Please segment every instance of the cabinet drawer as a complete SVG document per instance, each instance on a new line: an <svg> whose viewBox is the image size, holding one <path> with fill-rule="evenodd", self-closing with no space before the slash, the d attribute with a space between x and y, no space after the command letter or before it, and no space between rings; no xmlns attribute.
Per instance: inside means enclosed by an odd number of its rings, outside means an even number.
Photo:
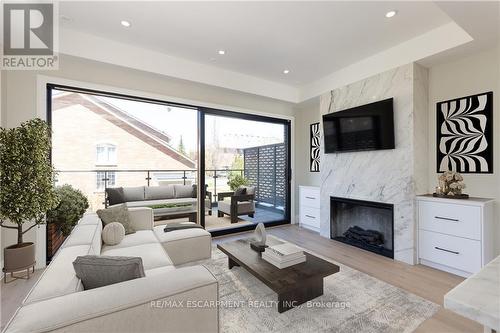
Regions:
<svg viewBox="0 0 500 333"><path fill-rule="evenodd" d="M429 202L420 201L419 204L419 229L424 229L429 231L433 231L466 238L480 240L481 238L481 214L480 207L469 206L453 204Z"/></svg>
<svg viewBox="0 0 500 333"><path fill-rule="evenodd" d="M481 242L473 240L421 230L419 232L419 257L423 259L464 271L470 273L474 273L480 270L482 266L481 253Z"/></svg>
<svg viewBox="0 0 500 333"><path fill-rule="evenodd" d="M302 206L300 208L300 223L303 224L311 226L319 229L320 227L320 209Z"/></svg>
<svg viewBox="0 0 500 333"><path fill-rule="evenodd" d="M320 193L319 189L307 188L301 188L300 191L300 205L315 208L320 208Z"/></svg>

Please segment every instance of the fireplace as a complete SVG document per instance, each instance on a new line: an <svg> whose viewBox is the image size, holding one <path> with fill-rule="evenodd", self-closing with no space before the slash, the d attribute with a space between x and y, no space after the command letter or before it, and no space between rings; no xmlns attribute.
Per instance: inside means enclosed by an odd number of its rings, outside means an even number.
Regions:
<svg viewBox="0 0 500 333"><path fill-rule="evenodd" d="M330 197L330 237L335 240L367 250L394 259L394 206L391 204L334 197Z"/></svg>

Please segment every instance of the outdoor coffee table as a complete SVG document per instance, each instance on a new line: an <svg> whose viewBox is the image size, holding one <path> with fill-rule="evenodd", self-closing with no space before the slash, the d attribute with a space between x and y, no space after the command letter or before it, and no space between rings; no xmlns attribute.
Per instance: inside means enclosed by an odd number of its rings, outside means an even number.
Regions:
<svg viewBox="0 0 500 333"><path fill-rule="evenodd" d="M278 296L278 312L282 313L292 308L322 295L323 293L323 278L336 273L340 271L340 267L306 252L306 261L302 263L282 269L278 268L261 258L260 254L250 248L249 239L241 239L239 240L218 244L217 247L228 256L229 270L235 266L240 266L244 268L275 292ZM271 246L284 243L273 238L268 238L267 245Z"/></svg>

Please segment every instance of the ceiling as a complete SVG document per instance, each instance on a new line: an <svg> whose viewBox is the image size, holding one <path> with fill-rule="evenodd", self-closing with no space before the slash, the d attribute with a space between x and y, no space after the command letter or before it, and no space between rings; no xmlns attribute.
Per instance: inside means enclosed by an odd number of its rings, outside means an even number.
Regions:
<svg viewBox="0 0 500 333"><path fill-rule="evenodd" d="M269 82L279 84L282 89L299 89L357 62L430 32L453 21L443 8L432 2L311 2L158 2L123 2L119 1L101 2L84 2L73 1L60 3L61 30L81 33L128 45L204 65L203 69L211 69L212 75L217 76L217 69L226 71L224 75L234 72L262 80L245 86ZM388 10L397 10L397 15L389 19L384 16ZM120 23L121 19L131 22L131 27L125 28ZM459 6L448 6L448 11L456 10ZM220 49L225 50L225 55L217 54ZM291 71L287 74L283 73L284 68ZM234 88L239 90L233 79Z"/></svg>

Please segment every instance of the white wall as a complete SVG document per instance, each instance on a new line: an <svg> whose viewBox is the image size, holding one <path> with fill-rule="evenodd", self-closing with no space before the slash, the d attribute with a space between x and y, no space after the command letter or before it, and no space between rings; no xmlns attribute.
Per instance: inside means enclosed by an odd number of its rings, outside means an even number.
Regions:
<svg viewBox="0 0 500 333"><path fill-rule="evenodd" d="M260 113L293 118L294 112L294 104L273 99L193 82L150 73L71 56L60 55L59 71L1 71L2 97L2 109L0 115L3 127L14 127L25 121L37 116L37 108L39 104L38 91L45 92L39 89L37 79L40 75L62 79L85 82L96 85L100 85L141 92L155 95L172 97L178 99L191 100L195 105L198 101L201 105L210 104L227 106L226 110L250 110ZM37 241L37 265L43 266L45 254L45 231L44 226L40 229L34 228L24 236L27 241ZM16 242L16 233L9 230L3 230L1 234L1 249ZM292 150L294 142L292 138Z"/></svg>
<svg viewBox="0 0 500 333"><path fill-rule="evenodd" d="M310 160L310 154L309 150L310 146L310 126L312 123L321 122L319 111L319 97L315 98L297 106L295 117L295 184L296 212L296 216L298 216L298 186L302 185L309 186L320 186L320 172L310 172L309 162Z"/></svg>
<svg viewBox="0 0 500 333"><path fill-rule="evenodd" d="M500 211L500 75L500 53L498 48L493 48L453 61L437 65L429 68L429 149L430 153L428 164L429 192L433 191L437 182L436 163L436 103L442 101L490 91L494 92L493 112L494 130L494 174L465 174L464 176L467 187L466 192L472 196L481 197L495 198L496 214L495 213L497 230L496 235L496 245L497 253L500 253L500 225L499 221Z"/></svg>

